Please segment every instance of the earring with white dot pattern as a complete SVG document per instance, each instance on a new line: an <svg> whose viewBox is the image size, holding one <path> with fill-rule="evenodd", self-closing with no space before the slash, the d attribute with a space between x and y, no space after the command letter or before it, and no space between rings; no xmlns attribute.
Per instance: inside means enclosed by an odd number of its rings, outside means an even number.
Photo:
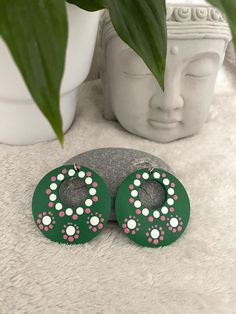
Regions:
<svg viewBox="0 0 236 314"><path fill-rule="evenodd" d="M155 247L166 246L177 240L182 234L186 228L190 217L190 204L187 192L181 182L176 177L164 170L156 168L146 168L137 171L129 175L120 186L116 198L116 216L121 230L133 241L140 245L150 247ZM166 197L164 203L158 208L147 208L144 206L139 198L139 188L148 180L153 180L158 182L164 188Z"/></svg>
<svg viewBox="0 0 236 314"><path fill-rule="evenodd" d="M35 222L41 232L49 239L56 242L68 244L76 244L88 242L98 235L105 227L109 219L111 207L111 199L109 191L103 179L95 172L91 169L81 165L67 165L54 169L43 177L37 186L34 193L32 203L32 211ZM77 207L69 206L62 202L59 195L60 186L66 179L77 178L85 183L87 191L87 197L83 204Z"/></svg>

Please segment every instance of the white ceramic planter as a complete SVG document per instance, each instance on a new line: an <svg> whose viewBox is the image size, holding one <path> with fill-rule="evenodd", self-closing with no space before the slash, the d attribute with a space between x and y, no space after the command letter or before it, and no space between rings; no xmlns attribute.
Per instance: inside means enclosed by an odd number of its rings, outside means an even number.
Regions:
<svg viewBox="0 0 236 314"><path fill-rule="evenodd" d="M55 135L51 127L46 119L41 113L32 99L20 74L4 42L0 39L0 139L0 143L16 145L25 145L55 139ZM90 67L94 50L100 13L96 12L91 13L80 9L73 5L68 4L67 7L69 23L69 35L67 51L66 64L61 90L61 110L63 121L63 131L66 132L71 125L73 121L76 109L77 95L77 88L87 77Z"/></svg>

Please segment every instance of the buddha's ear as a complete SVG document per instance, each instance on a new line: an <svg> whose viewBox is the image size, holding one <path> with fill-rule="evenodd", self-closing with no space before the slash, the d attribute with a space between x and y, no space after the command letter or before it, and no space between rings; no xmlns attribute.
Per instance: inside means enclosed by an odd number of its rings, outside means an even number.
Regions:
<svg viewBox="0 0 236 314"><path fill-rule="evenodd" d="M117 121L112 106L110 94L110 89L109 84L107 79L106 58L106 52L107 44L106 40L104 36L104 30L105 24L109 18L109 13L105 10L100 20L98 34L98 39L97 60L97 64L99 72L100 80L101 78L103 92L104 100L103 114L106 120Z"/></svg>
<svg viewBox="0 0 236 314"><path fill-rule="evenodd" d="M227 47L226 52L226 61L230 63L232 66L236 67L236 54L233 42L232 40Z"/></svg>
<svg viewBox="0 0 236 314"><path fill-rule="evenodd" d="M106 120L116 121L117 120L113 110L110 94L110 89L109 84L107 79L107 75L106 71L100 71L100 76L102 84L104 100L103 114Z"/></svg>
<svg viewBox="0 0 236 314"><path fill-rule="evenodd" d="M104 100L103 112L105 119L109 120L116 121L116 118L113 110L112 105L110 94L110 90L109 83L107 78L106 59L106 53L105 48L106 50L106 45L104 44L103 46L99 46L97 53L97 64L102 85Z"/></svg>
<svg viewBox="0 0 236 314"><path fill-rule="evenodd" d="M105 52L105 48L100 46L97 49L97 56L96 54L97 61L97 65L99 73L103 72L104 70L105 72L105 57L106 53Z"/></svg>

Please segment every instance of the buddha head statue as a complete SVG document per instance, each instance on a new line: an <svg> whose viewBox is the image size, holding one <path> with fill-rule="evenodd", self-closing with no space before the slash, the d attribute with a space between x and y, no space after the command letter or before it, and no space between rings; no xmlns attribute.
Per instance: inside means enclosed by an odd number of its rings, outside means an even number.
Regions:
<svg viewBox="0 0 236 314"><path fill-rule="evenodd" d="M210 6L204 5L192 5L168 4L167 11L168 47L165 77L165 88L163 92L154 76L139 56L119 38L112 25L108 13L104 14L101 30L101 49L102 53L101 74L105 99L105 110L104 114L107 119L117 119L123 127L130 132L142 137L158 142L166 143L174 140L193 135L198 132L207 120L217 75L224 60L226 49L231 38L229 27L220 11Z"/></svg>

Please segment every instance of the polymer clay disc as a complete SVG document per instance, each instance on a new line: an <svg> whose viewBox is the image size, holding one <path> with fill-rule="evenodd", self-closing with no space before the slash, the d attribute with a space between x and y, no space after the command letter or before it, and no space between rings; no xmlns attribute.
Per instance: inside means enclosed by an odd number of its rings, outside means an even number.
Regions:
<svg viewBox="0 0 236 314"><path fill-rule="evenodd" d="M175 176L164 170L156 168L150 169L145 168L137 171L128 176L120 186L116 198L116 214L119 225L122 231L133 241L140 245L150 247L157 247L169 245L175 241L182 235L186 228L190 217L190 203L188 195L183 185ZM160 208L147 208L144 206L139 198L139 191L141 187L147 180L154 180L161 184L165 191L166 196L164 202Z"/></svg>
<svg viewBox="0 0 236 314"><path fill-rule="evenodd" d="M49 239L58 243L73 244L85 243L91 240L99 234L103 230L107 223L110 215L111 201L110 195L106 185L101 177L91 169L80 165L64 165L53 170L43 177L37 186L34 193L32 203L32 211L35 222L40 231ZM87 197L83 204L75 207L69 206L63 203L59 196L59 190L61 185L65 180L69 180L76 177L84 182L87 192Z"/></svg>

